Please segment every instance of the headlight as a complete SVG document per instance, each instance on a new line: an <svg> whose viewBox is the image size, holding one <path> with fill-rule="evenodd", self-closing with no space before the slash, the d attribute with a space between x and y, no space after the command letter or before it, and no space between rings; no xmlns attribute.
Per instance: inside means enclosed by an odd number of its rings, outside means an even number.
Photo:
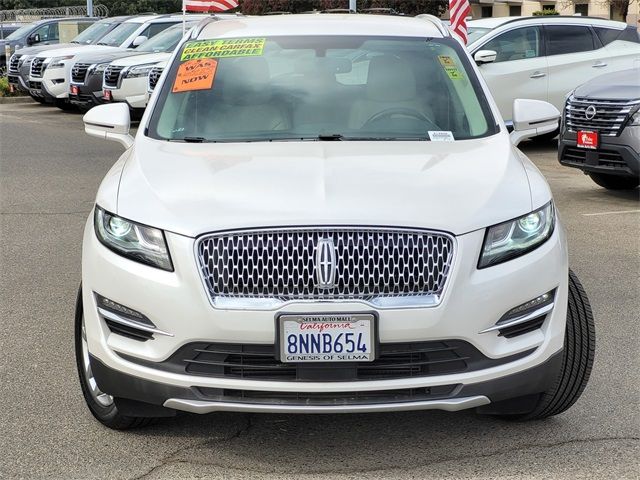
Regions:
<svg viewBox="0 0 640 480"><path fill-rule="evenodd" d="M111 250L127 258L168 271L173 271L173 268L165 238L162 230L138 224L127 220L110 213L96 205L94 220L95 232L101 243Z"/></svg>
<svg viewBox="0 0 640 480"><path fill-rule="evenodd" d="M555 224L555 215L553 202L549 202L545 206L522 217L490 227L486 231L483 248L478 265L479 269L498 264L525 254L535 249L545 242L552 235Z"/></svg>
<svg viewBox="0 0 640 480"><path fill-rule="evenodd" d="M50 60L50 61L47 68L50 69L57 68L61 68L65 66L65 61L73 58L74 56L72 55L70 56L55 57Z"/></svg>
<svg viewBox="0 0 640 480"><path fill-rule="evenodd" d="M633 114L627 125L628 126L640 126L640 110L639 110L634 114Z"/></svg>
<svg viewBox="0 0 640 480"><path fill-rule="evenodd" d="M125 78L133 78L146 77L155 65L156 64L151 64L147 65L143 65L134 67L128 70L125 75Z"/></svg>
<svg viewBox="0 0 640 480"><path fill-rule="evenodd" d="M101 64L93 65L90 69L90 73L95 74L95 73L100 74L102 74L106 69L109 64L108 63L105 63Z"/></svg>

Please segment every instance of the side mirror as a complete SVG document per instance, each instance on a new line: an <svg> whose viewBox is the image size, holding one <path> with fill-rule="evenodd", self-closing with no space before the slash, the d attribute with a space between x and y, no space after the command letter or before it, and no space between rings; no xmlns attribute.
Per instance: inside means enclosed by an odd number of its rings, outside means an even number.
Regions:
<svg viewBox="0 0 640 480"><path fill-rule="evenodd" d="M510 136L512 143L516 146L524 140L555 131L559 126L560 113L556 107L549 103L544 101L525 99L515 99L513 105L513 121L514 129Z"/></svg>
<svg viewBox="0 0 640 480"><path fill-rule="evenodd" d="M133 41L132 46L135 48L145 43L148 39L149 38L143 35L139 35L141 36L137 36Z"/></svg>
<svg viewBox="0 0 640 480"><path fill-rule="evenodd" d="M89 135L98 138L119 142L127 149L133 145L134 140L130 133L130 113L128 105L124 103L111 104L96 106L84 115L83 119L85 126L85 132Z"/></svg>
<svg viewBox="0 0 640 480"><path fill-rule="evenodd" d="M27 40L27 44L32 45L38 43L40 43L41 39L39 34L35 33L28 36Z"/></svg>
<svg viewBox="0 0 640 480"><path fill-rule="evenodd" d="M497 56L497 52L492 50L478 50L474 55L474 60L478 65L495 62Z"/></svg>

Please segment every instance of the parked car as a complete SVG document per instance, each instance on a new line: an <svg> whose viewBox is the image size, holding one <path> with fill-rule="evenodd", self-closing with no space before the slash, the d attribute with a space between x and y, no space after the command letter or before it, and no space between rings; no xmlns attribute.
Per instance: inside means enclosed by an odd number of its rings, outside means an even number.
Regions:
<svg viewBox="0 0 640 480"><path fill-rule="evenodd" d="M32 61L29 77L30 93L35 96L41 96L48 102L53 102L60 108L65 109L70 107L69 96L69 85L70 71L76 55L83 53L114 51L123 48L136 48L165 29L182 21L182 16L171 15L157 16L146 15L134 17L124 22L109 33L94 45L51 50L37 56Z"/></svg>
<svg viewBox="0 0 640 480"><path fill-rule="evenodd" d="M25 25L24 23L10 23L0 22L0 41L5 39L14 32Z"/></svg>
<svg viewBox="0 0 640 480"><path fill-rule="evenodd" d="M4 39L0 41L0 66L5 70L7 61L16 50L29 46L37 45L56 44L60 42L60 24L69 25L74 32L73 37L93 24L99 18L80 17L75 18L60 18L40 20L30 24L25 25L15 31Z"/></svg>
<svg viewBox="0 0 640 480"><path fill-rule="evenodd" d="M67 44L56 44L40 45L24 48L17 51L10 57L10 61L8 67L8 81L14 88L22 91L29 92L29 74L32 60L37 55L49 50L86 45L93 45L124 21L132 17L128 16L103 19L96 22L86 29ZM44 100L42 96L32 96L35 100L40 101Z"/></svg>
<svg viewBox="0 0 640 480"><path fill-rule="evenodd" d="M159 63L150 70L148 77L147 92L146 97L147 105L166 67L169 60Z"/></svg>
<svg viewBox="0 0 640 480"><path fill-rule="evenodd" d="M538 17L513 17L480 19L469 22L470 42L468 47L492 93L507 124L512 124L512 106L514 98L529 98L547 101L562 110L567 93L582 83L605 73L629 69L640 61L640 41L637 29L624 23L589 17L542 16Z"/></svg>
<svg viewBox="0 0 640 480"><path fill-rule="evenodd" d="M150 72L155 66L168 60L183 36L184 30L192 28L197 22L189 22L185 27L181 24L169 28L138 49L143 55L128 56L113 60L104 71L102 87L104 101L125 102L130 108L134 115L141 115L146 107L148 99L147 91L148 87L148 77Z"/></svg>
<svg viewBox="0 0 640 480"><path fill-rule="evenodd" d="M601 76L580 86L570 94L565 106L559 141L558 157L561 164L581 170L592 178L595 183L607 189L634 189L640 184L640 68L636 68Z"/></svg>
<svg viewBox="0 0 640 480"><path fill-rule="evenodd" d="M177 24L162 32L142 46L134 50L130 49L122 49L101 53L94 53L76 56L74 65L71 70L69 101L81 109L87 110L96 105L104 103L103 79L105 71L111 62L121 59L131 59L135 57L146 57L154 52L164 49L172 45L174 49L182 35L183 24ZM184 28L190 28L195 25L194 15L189 15L190 21L186 23ZM145 74L144 83L146 89L147 81ZM204 15L196 18L207 18ZM173 44L166 44L171 40ZM144 105L146 106L146 99Z"/></svg>
<svg viewBox="0 0 640 480"><path fill-rule="evenodd" d="M87 134L121 143L127 149L102 182L84 233L81 288L75 318L76 355L82 392L92 414L108 427L123 429L145 424L149 417L174 415L176 410L200 413L219 411L313 413L475 408L512 419L543 418L569 409L584 389L593 362L594 328L588 300L575 275L569 271L566 237L545 178L515 145L526 138L557 129L560 112L547 102L517 99L514 108L514 131L510 136L472 58L437 18L312 14L237 18L228 22L204 21L177 49L164 72L134 138L130 134L130 109L123 103L96 106L83 117ZM363 64L353 69L352 57Z"/></svg>

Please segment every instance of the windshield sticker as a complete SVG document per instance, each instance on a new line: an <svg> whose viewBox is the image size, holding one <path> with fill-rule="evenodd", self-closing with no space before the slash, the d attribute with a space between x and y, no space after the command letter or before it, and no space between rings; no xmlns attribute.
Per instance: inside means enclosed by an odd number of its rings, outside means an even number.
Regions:
<svg viewBox="0 0 640 480"><path fill-rule="evenodd" d="M451 131L428 131L428 133L430 140L436 142L436 141L441 142L454 142L454 137Z"/></svg>
<svg viewBox="0 0 640 480"><path fill-rule="evenodd" d="M196 41L187 43L181 55L181 61L208 58L223 58L234 57L257 56L263 55L266 38L243 38L239 39L225 39Z"/></svg>
<svg viewBox="0 0 640 480"><path fill-rule="evenodd" d="M439 54L438 58L445 71L451 80L456 80L462 79L464 78L462 74L458 68L454 60L450 56L440 55Z"/></svg>
<svg viewBox="0 0 640 480"><path fill-rule="evenodd" d="M198 60L191 60L180 64L174 84L172 92L174 93L212 89L217 69L217 60L213 59L200 59Z"/></svg>

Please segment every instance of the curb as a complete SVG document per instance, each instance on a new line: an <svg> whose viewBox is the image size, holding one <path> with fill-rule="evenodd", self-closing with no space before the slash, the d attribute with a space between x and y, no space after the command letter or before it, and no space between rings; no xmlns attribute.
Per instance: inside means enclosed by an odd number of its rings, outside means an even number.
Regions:
<svg viewBox="0 0 640 480"><path fill-rule="evenodd" d="M0 97L0 104L16 104L31 103L35 103L35 102L31 97L27 96L19 96L17 97Z"/></svg>

